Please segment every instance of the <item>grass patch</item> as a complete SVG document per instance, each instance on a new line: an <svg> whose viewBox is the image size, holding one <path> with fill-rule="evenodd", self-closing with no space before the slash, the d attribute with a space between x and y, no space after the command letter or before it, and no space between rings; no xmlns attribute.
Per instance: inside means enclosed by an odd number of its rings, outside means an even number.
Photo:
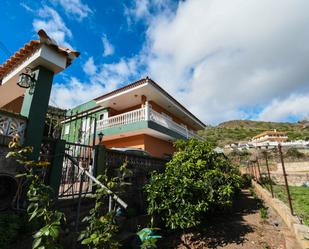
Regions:
<svg viewBox="0 0 309 249"><path fill-rule="evenodd" d="M291 186L289 187L292 200L292 203L295 214L301 218L305 224L309 226L309 188L307 187L301 187ZM274 194L278 199L279 199L288 204L286 189L284 185L275 185L273 186Z"/></svg>

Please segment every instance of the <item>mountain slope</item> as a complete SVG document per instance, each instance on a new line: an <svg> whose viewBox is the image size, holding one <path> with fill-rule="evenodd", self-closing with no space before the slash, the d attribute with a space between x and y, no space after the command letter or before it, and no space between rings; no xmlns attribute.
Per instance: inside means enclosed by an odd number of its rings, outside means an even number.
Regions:
<svg viewBox="0 0 309 249"><path fill-rule="evenodd" d="M255 121L247 120L234 120L230 121L224 122L214 127L208 127L203 131L199 133L214 145L223 146L232 143L242 141L248 141L254 136L262 132L269 130L275 130L282 131L286 132L290 140L305 139L309 140L309 128L304 128L305 126L301 123L294 123L272 122Z"/></svg>

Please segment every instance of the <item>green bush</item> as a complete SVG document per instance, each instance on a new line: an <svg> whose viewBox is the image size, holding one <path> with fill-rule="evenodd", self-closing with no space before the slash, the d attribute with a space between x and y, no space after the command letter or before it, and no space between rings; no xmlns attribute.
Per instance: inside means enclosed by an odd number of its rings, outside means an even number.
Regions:
<svg viewBox="0 0 309 249"><path fill-rule="evenodd" d="M242 186L243 188L247 188L251 187L252 183L251 180L252 182L252 176L249 174L243 174L242 177Z"/></svg>
<svg viewBox="0 0 309 249"><path fill-rule="evenodd" d="M266 220L268 217L268 213L266 208L265 207L261 207L259 210L260 215L261 219Z"/></svg>
<svg viewBox="0 0 309 249"><path fill-rule="evenodd" d="M224 155L214 152L213 148L207 141L197 141L195 138L188 141L178 141L175 145L178 151L167 165L164 173L153 173L151 177L150 182L145 188L147 194L148 208L149 215L157 215L161 217L167 227L172 229L193 227L201 223L206 214L215 210L223 210L231 206L235 195L240 189L242 181L239 172Z"/></svg>
<svg viewBox="0 0 309 249"><path fill-rule="evenodd" d="M297 150L299 149L293 148L289 148L286 153L286 156L292 158L296 158L300 159L298 158L302 158L306 155L305 154L299 151Z"/></svg>
<svg viewBox="0 0 309 249"><path fill-rule="evenodd" d="M0 248L4 248L9 245L17 239L20 230L22 226L19 216L15 214L0 214Z"/></svg>

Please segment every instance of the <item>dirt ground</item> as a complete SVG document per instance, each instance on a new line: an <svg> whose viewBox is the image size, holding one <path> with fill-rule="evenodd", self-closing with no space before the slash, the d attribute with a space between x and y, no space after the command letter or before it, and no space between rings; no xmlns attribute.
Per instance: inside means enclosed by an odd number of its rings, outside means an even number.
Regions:
<svg viewBox="0 0 309 249"><path fill-rule="evenodd" d="M208 224L196 231L184 234L172 234L166 238L162 239L159 249L208 249L220 248L229 249L300 249L295 238L279 216L272 209L268 208L268 218L264 221L260 216L256 201L250 194L249 190L243 190L233 212L229 215L222 217L216 217L209 221Z"/></svg>

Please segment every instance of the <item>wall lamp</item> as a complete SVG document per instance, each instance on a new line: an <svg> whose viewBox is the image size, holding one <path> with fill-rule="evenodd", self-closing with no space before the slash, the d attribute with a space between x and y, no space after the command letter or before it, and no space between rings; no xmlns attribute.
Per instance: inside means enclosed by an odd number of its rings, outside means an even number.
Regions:
<svg viewBox="0 0 309 249"><path fill-rule="evenodd" d="M18 86L22 88L29 88L29 94L33 94L35 89L35 85L37 81L35 78L35 74L30 67L26 67L24 72L19 75L19 79L17 83Z"/></svg>
<svg viewBox="0 0 309 249"><path fill-rule="evenodd" d="M99 139L99 143L101 146L103 138L104 135L101 131L98 135Z"/></svg>

